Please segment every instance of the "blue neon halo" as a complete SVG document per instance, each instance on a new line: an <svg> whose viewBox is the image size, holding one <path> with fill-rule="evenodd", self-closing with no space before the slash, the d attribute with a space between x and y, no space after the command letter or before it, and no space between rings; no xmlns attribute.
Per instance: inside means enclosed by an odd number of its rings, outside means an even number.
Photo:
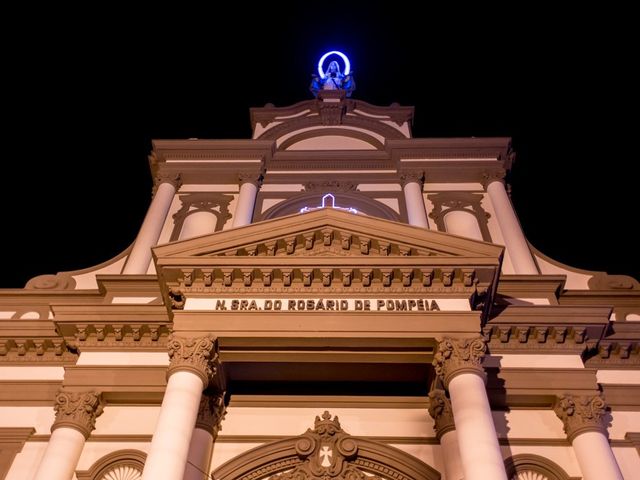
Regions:
<svg viewBox="0 0 640 480"><path fill-rule="evenodd" d="M344 74L345 76L349 75L350 71L350 62L347 56L343 53L339 51L330 51L324 54L320 59L318 63L318 73L323 80L325 76L323 69L323 64L327 57L333 54L340 56L343 60L344 64Z"/></svg>

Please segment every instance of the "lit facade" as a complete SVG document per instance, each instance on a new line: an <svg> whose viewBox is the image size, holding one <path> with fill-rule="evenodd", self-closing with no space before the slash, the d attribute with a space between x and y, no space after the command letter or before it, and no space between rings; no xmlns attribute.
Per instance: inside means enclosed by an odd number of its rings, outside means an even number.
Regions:
<svg viewBox="0 0 640 480"><path fill-rule="evenodd" d="M549 259L528 245L505 189L504 177L514 159L508 138L415 139L411 135L412 107L379 107L345 97L343 90L331 90L289 107L252 108L253 138L245 140L157 140L149 157L155 194L134 245L115 259L86 270L34 277L23 289L0 289L0 480L82 480L201 480L209 475L218 480L371 479L398 480L475 479L629 479L640 470L640 284L632 278L574 269Z"/></svg>

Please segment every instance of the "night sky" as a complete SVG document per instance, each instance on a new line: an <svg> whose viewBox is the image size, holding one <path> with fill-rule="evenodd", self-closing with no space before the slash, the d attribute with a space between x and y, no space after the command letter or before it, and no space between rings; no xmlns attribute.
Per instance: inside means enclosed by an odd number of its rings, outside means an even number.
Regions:
<svg viewBox="0 0 640 480"><path fill-rule="evenodd" d="M518 155L509 179L513 190L512 198L526 234L534 246L551 257L576 267L640 276L640 247L634 232L638 226L638 155L633 142L637 136L637 76L629 72L637 55L629 51L634 30L624 23L634 18L628 12L586 11L507 11L468 10L440 11L425 3L419 13L398 2L325 2L280 8L272 4L255 7L247 2L215 11L149 11L138 17L127 11L63 11L59 4L46 11L16 13L3 19L20 33L3 36L2 165L2 242L4 254L0 287L22 287L31 276L89 267L115 256L133 242L151 198L151 181L147 160L152 138L249 138L249 108L270 102L283 107L312 97L307 88L317 60L324 51L339 49L350 55L358 88L353 97L378 105L415 105L414 137L509 136Z"/></svg>

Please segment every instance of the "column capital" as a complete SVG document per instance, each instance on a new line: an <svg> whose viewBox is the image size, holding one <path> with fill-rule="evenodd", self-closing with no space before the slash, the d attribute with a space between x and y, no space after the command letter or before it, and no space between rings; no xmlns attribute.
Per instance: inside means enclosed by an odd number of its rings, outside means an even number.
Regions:
<svg viewBox="0 0 640 480"><path fill-rule="evenodd" d="M259 172L247 172L239 173L238 178L239 184L242 185L246 183L250 183L254 185L259 188L261 186L263 179L263 173L265 173L261 171Z"/></svg>
<svg viewBox="0 0 640 480"><path fill-rule="evenodd" d="M448 388L449 382L457 375L465 373L472 373L477 375L486 380L484 370L481 364L484 355L486 351L486 345L482 337L477 337L473 338L460 339L452 338L445 338L439 342L438 350L434 357L433 363L436 373Z"/></svg>
<svg viewBox="0 0 640 480"><path fill-rule="evenodd" d="M191 338L181 337L171 333L168 339L167 346L170 359L170 364L167 374L168 377L174 373L180 371L188 371L200 377L203 383L203 390L206 389L212 380L218 373L218 346L217 341L214 337L210 335L202 337Z"/></svg>
<svg viewBox="0 0 640 480"><path fill-rule="evenodd" d="M605 419L606 411L606 403L600 394L589 396L580 396L568 394L564 394L557 399L554 405L554 410L556 414L562 421L564 426L564 430L570 442L572 442L579 435L586 432L593 431L599 432L606 435L606 423Z"/></svg>
<svg viewBox="0 0 640 480"><path fill-rule="evenodd" d="M419 169L412 169L402 168L398 170L400 182L403 187L408 183L412 182L417 183L421 186L423 186L425 178L425 174L423 170Z"/></svg>
<svg viewBox="0 0 640 480"><path fill-rule="evenodd" d="M435 389L428 393L429 401L428 412L435 422L434 429L436 432L436 437L440 440L443 435L451 431L455 430L455 424L450 400L446 395L446 391L439 389Z"/></svg>
<svg viewBox="0 0 640 480"><path fill-rule="evenodd" d="M195 427L210 432L215 441L215 439L221 429L221 424L226 414L226 408L224 399L226 392L217 390L205 390L202 395Z"/></svg>
<svg viewBox="0 0 640 480"><path fill-rule="evenodd" d="M485 189L489 186L488 185L494 182L498 182L504 184L505 182L506 170L500 167L482 172L480 181Z"/></svg>
<svg viewBox="0 0 640 480"><path fill-rule="evenodd" d="M62 387L57 393L55 399L54 409L56 413L56 417L51 429L52 433L56 428L72 428L81 432L87 439L95 428L95 422L97 417L103 412L104 406L104 402L101 393L96 391L75 392L64 390Z"/></svg>
<svg viewBox="0 0 640 480"><path fill-rule="evenodd" d="M161 183L168 183L172 185L178 190L182 184L182 179L180 173L170 172L159 172L154 179L154 191Z"/></svg>

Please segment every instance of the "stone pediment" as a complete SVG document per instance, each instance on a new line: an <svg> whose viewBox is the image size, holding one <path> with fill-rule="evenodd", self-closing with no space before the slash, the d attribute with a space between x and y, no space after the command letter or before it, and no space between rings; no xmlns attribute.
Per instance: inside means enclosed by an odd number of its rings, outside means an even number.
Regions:
<svg viewBox="0 0 640 480"><path fill-rule="evenodd" d="M482 290L490 291L501 266L503 247L382 219L327 208L304 214L292 215L153 248L156 267L165 292L178 292L182 295L237 294L330 293L334 294L365 293L471 293Z"/></svg>
<svg viewBox="0 0 640 480"><path fill-rule="evenodd" d="M154 249L155 256L159 259L194 257L239 256L311 256L320 255L351 256L367 255L372 256L416 256L498 258L502 255L503 247L487 243L368 216L353 214L330 208L324 208L304 214L296 214L192 239L167 244Z"/></svg>

